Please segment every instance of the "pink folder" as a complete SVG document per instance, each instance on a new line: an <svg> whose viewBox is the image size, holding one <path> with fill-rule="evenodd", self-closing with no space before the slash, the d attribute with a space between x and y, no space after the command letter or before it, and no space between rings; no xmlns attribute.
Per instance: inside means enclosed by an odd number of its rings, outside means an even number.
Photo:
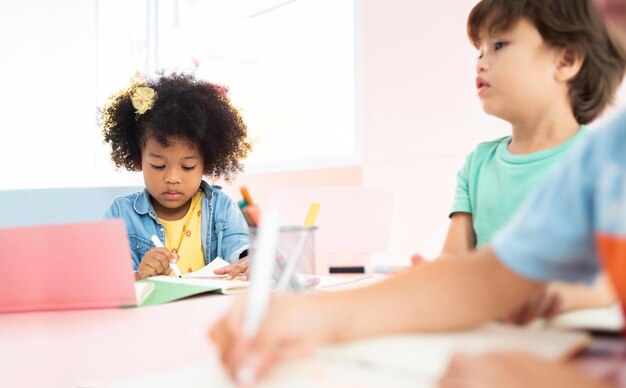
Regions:
<svg viewBox="0 0 626 388"><path fill-rule="evenodd" d="M0 312L11 312L43 310L99 308L135 305L136 300L130 250L123 220L107 220L94 222L10 228L0 229Z"/></svg>

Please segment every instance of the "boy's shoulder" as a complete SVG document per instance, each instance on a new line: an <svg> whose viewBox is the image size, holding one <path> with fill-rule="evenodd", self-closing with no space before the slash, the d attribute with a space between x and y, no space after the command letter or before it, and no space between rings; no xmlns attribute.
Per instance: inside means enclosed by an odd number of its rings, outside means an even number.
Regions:
<svg viewBox="0 0 626 388"><path fill-rule="evenodd" d="M509 136L505 136L495 139L479 143L475 148L473 152L476 153L482 153L490 151L495 149L501 144L510 142L511 138L510 134Z"/></svg>
<svg viewBox="0 0 626 388"><path fill-rule="evenodd" d="M499 146L503 143L507 144L510 142L511 136L505 136L492 140L479 143L474 149L467 157L467 161L481 160L490 155L496 152Z"/></svg>

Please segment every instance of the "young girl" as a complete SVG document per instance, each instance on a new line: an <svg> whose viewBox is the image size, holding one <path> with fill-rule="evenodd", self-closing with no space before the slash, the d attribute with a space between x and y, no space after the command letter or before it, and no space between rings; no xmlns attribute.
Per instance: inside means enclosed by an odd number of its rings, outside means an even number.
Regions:
<svg viewBox="0 0 626 388"><path fill-rule="evenodd" d="M124 218L128 233L136 279L170 273L169 262L176 262L182 273L194 272L219 256L231 263L222 273L229 273L230 278L248 270L247 250L249 241L246 224L236 204L216 186L209 185L201 178L224 176L227 180L242 169L241 162L252 148L246 140L247 128L240 114L232 105L224 88L195 78L191 75L174 73L146 81L133 81L129 87L112 96L101 112L101 122L105 140L111 147L111 157L117 167L143 172L146 190L115 199L105 213L106 218ZM156 236L166 247L157 247L151 237Z"/></svg>

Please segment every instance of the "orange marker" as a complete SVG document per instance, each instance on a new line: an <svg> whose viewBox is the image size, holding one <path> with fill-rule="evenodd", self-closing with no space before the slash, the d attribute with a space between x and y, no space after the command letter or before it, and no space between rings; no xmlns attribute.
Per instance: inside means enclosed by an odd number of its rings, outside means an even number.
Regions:
<svg viewBox="0 0 626 388"><path fill-rule="evenodd" d="M242 196L247 205L253 205L254 203L249 192L248 188L245 186L241 186L240 189Z"/></svg>

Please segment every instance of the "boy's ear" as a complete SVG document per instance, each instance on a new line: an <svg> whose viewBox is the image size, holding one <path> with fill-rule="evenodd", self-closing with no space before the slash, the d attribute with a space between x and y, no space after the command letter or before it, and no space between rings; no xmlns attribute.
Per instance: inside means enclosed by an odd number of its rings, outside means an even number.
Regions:
<svg viewBox="0 0 626 388"><path fill-rule="evenodd" d="M585 58L583 52L581 51L570 48L565 48L560 51L556 68L555 77L557 81L567 82L576 77L584 62Z"/></svg>
<svg viewBox="0 0 626 388"><path fill-rule="evenodd" d="M142 170L142 168L141 163L135 163L134 169L135 167L135 172L141 172Z"/></svg>

